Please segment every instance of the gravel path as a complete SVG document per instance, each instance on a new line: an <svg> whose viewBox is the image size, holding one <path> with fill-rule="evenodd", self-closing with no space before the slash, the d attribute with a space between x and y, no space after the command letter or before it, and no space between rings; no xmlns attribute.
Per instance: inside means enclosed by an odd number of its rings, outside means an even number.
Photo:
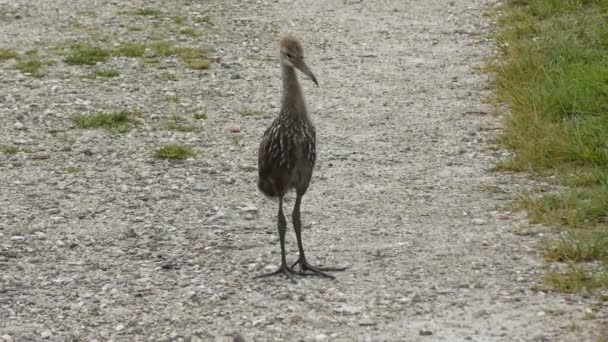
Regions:
<svg viewBox="0 0 608 342"><path fill-rule="evenodd" d="M589 341L596 324L607 315L590 298L537 291L544 267L537 248L543 233L525 229L523 218L505 210L514 191L529 182L521 178L487 171L504 152L492 150L491 142L501 126L484 100L489 93L489 80L479 69L491 54L490 23L482 13L493 1L476 0L394 1L383 0L167 1L54 0L37 2L1 0L0 47L12 47L23 53L34 48L43 60L55 62L45 66L46 77L34 78L15 70L15 60L0 61L0 146L18 147L23 152L0 155L0 341L41 340L223 340L237 331L248 341ZM319 165L303 204L304 242L311 263L349 266L346 272L336 273L337 281L305 277L294 285L280 277L252 281L252 276L277 267L279 260L274 203L263 198L256 189L257 143L276 112L280 95L280 70L276 51L278 38L287 31L300 37L321 88L302 79L310 110L318 127ZM159 38L206 49L213 62L209 71L190 70L173 57L155 56L149 48L144 58L113 58L102 67L119 71L120 77L105 79L87 77L100 66L66 66L60 47L87 40L109 48L121 41L147 43ZM75 128L69 118L75 114L140 109L140 125L125 135ZM167 141L196 147L199 157L181 162L155 160L153 150ZM157 129L160 123L176 114L200 132L177 132ZM291 227L288 234L289 258L294 260L297 250ZM201 36L180 34L181 27L195 27ZM160 10L137 16L134 11L142 7ZM192 113L207 113L207 120L195 120Z"/></svg>

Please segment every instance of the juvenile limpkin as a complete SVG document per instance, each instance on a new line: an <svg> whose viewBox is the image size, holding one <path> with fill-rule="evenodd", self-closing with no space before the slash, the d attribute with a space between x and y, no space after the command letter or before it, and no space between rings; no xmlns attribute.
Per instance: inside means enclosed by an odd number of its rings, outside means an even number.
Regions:
<svg viewBox="0 0 608 342"><path fill-rule="evenodd" d="M301 44L294 37L287 37L280 40L280 60L282 68L283 88L281 111L264 133L258 152L258 188L267 196L278 199L279 206L278 213L278 228L281 251L281 265L277 271L257 276L262 277L283 274L294 282L292 274L307 275L318 275L330 278L335 278L326 271L341 271L346 268L315 267L309 264L305 256L301 235L300 207L302 198L309 186L316 159L316 136L315 129L307 113L305 102L296 74L295 69L299 70L306 75L318 86L315 76L305 63ZM296 198L292 216L293 223L299 250L299 258L291 267L287 266L285 248L285 236L287 224L283 211L283 196L291 190L295 190ZM300 264L301 271L294 271L293 266Z"/></svg>

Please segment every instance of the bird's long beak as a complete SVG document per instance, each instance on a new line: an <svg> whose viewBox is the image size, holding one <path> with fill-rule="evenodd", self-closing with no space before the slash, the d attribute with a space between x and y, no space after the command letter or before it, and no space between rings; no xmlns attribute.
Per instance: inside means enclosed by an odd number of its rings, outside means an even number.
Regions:
<svg viewBox="0 0 608 342"><path fill-rule="evenodd" d="M296 65L295 63L294 66L307 76L314 82L317 87L319 86L316 78L313 73L301 58Z"/></svg>

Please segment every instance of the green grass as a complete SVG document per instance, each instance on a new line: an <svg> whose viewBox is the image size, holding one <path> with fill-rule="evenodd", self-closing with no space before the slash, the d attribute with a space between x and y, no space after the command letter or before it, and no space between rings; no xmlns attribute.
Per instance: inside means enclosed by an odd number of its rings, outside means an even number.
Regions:
<svg viewBox="0 0 608 342"><path fill-rule="evenodd" d="M28 74L34 77L42 77L45 75L44 68L45 63L43 61L36 59L29 59L18 62L15 67L17 69L24 74Z"/></svg>
<svg viewBox="0 0 608 342"><path fill-rule="evenodd" d="M179 103L180 101L180 97L176 95L171 95L166 97L166 100L171 103Z"/></svg>
<svg viewBox="0 0 608 342"><path fill-rule="evenodd" d="M6 48L0 48L0 60L15 59L19 56L18 55L16 51L12 49Z"/></svg>
<svg viewBox="0 0 608 342"><path fill-rule="evenodd" d="M120 75L118 71L111 69L99 69L101 70L96 70L94 74L96 76L94 77L112 78L117 77Z"/></svg>
<svg viewBox="0 0 608 342"><path fill-rule="evenodd" d="M604 266L602 266L598 269L591 269L571 264L566 271L549 271L545 274L544 283L548 290L551 290L568 293L585 292L598 293L602 291L608 290L608 269Z"/></svg>
<svg viewBox="0 0 608 342"><path fill-rule="evenodd" d="M205 113L199 112L193 114L193 118L196 120L205 120L207 119L207 115Z"/></svg>
<svg viewBox="0 0 608 342"><path fill-rule="evenodd" d="M2 153L8 155L13 155L18 153L20 152L29 153L33 152L31 150L27 148L23 148L12 146L7 146L3 147L0 147L0 153Z"/></svg>
<svg viewBox="0 0 608 342"><path fill-rule="evenodd" d="M187 18L184 16L173 16L172 19L173 23L177 25L182 25L186 22Z"/></svg>
<svg viewBox="0 0 608 342"><path fill-rule="evenodd" d="M196 157L196 152L190 147L184 145L178 144L167 144L157 149L154 153L154 157L158 159L177 160L183 160Z"/></svg>
<svg viewBox="0 0 608 342"><path fill-rule="evenodd" d="M98 63L103 63L107 61L110 57L111 51L100 47L85 45L73 45L70 54L64 58L64 62L69 65L94 65Z"/></svg>
<svg viewBox="0 0 608 342"><path fill-rule="evenodd" d="M260 116L264 114L263 110L244 109L240 111L239 112L240 116L245 117L251 117Z"/></svg>
<svg viewBox="0 0 608 342"><path fill-rule="evenodd" d="M581 263L597 261L607 262L608 234L608 24L608 0L509 0L502 6L498 32L495 37L501 54L500 60L488 66L488 71L495 73L496 102L508 104L510 111L505 117L505 131L499 142L516 152L514 157L498 164L497 169L529 172L548 179L555 185L563 186L560 193L531 194L518 199L515 206L528 212L531 221L551 225L565 231L560 239L548 242L544 255L551 261ZM548 273L546 281L556 289L569 292L590 288L608 287L608 277L604 271L598 272L575 264L565 273Z"/></svg>
<svg viewBox="0 0 608 342"><path fill-rule="evenodd" d="M198 126L187 123L184 119L177 115L174 116L161 122L158 127L159 129L168 131L187 132L196 132L200 130Z"/></svg>
<svg viewBox="0 0 608 342"><path fill-rule="evenodd" d="M152 8L141 8L134 11L133 14L143 16L156 17L156 18L161 16L163 12L158 9Z"/></svg>
<svg viewBox="0 0 608 342"><path fill-rule="evenodd" d="M157 74L155 75L157 79L164 81L175 81L177 80L177 76L174 74L166 72L162 72L164 73Z"/></svg>
<svg viewBox="0 0 608 342"><path fill-rule="evenodd" d="M151 48L157 55L165 57L172 56L177 56L181 62L188 66L189 68L197 70L203 70L209 68L209 60L206 59L206 55L202 49L180 46L176 46L170 42L164 41L158 41L151 44Z"/></svg>
<svg viewBox="0 0 608 342"><path fill-rule="evenodd" d="M136 111L117 111L108 113L102 112L74 116L72 119L73 123L78 127L84 129L93 129L102 128L115 133L125 133L138 124L136 118L141 114Z"/></svg>
<svg viewBox="0 0 608 342"><path fill-rule="evenodd" d="M192 37L196 37L200 36L200 34L196 29L192 28L183 28L179 31L181 35Z"/></svg>
<svg viewBox="0 0 608 342"><path fill-rule="evenodd" d="M142 44L126 43L121 45L113 51L113 55L118 56L136 58L134 57L139 57L143 56L145 52L146 46Z"/></svg>

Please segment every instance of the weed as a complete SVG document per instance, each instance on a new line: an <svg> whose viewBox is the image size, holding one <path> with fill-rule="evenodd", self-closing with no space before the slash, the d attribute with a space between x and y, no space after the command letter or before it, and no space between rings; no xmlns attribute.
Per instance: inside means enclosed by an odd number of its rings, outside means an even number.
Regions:
<svg viewBox="0 0 608 342"><path fill-rule="evenodd" d="M16 59L18 55L15 50L7 48L0 48L0 60L15 59Z"/></svg>
<svg viewBox="0 0 608 342"><path fill-rule="evenodd" d="M136 57L140 57L144 55L146 47L145 45L141 44L126 43L121 45L112 52L116 56L129 57L133 58Z"/></svg>
<svg viewBox="0 0 608 342"><path fill-rule="evenodd" d="M544 283L549 289L567 293L586 292L597 290L604 290L608 289L608 271L604 268L597 270L593 270L572 264L564 271L550 271L545 274Z"/></svg>
<svg viewBox="0 0 608 342"><path fill-rule="evenodd" d="M166 99L168 102L175 103L179 103L180 99L180 97L176 95L169 95L171 96L167 96Z"/></svg>
<svg viewBox="0 0 608 342"><path fill-rule="evenodd" d="M108 113L100 112L92 114L74 116L72 120L75 125L80 128L87 129L103 128L111 132L122 133L128 132L130 129L138 123L136 119L140 114L139 112L118 111Z"/></svg>
<svg viewBox="0 0 608 342"><path fill-rule="evenodd" d="M28 59L30 60L25 60L17 63L15 67L24 74L28 74L34 77L43 77L45 74L43 68L45 64L41 61L36 59Z"/></svg>
<svg viewBox="0 0 608 342"><path fill-rule="evenodd" d="M196 157L196 152L190 147L184 145L178 144L167 144L157 149L154 154L154 157L158 159L179 160L183 160Z"/></svg>
<svg viewBox="0 0 608 342"><path fill-rule="evenodd" d="M73 166L67 166L65 170L66 173L78 173L83 171L82 168Z"/></svg>
<svg viewBox="0 0 608 342"><path fill-rule="evenodd" d="M172 16L172 21L177 25L183 25L186 21L187 18L183 16L174 16L173 18Z"/></svg>
<svg viewBox="0 0 608 342"><path fill-rule="evenodd" d="M136 15L145 16L156 17L156 18L161 16L163 14L162 13L159 9L151 8L142 8L135 10L133 13Z"/></svg>
<svg viewBox="0 0 608 342"><path fill-rule="evenodd" d="M593 231L570 231L564 232L559 240L549 242L545 249L545 256L548 260L559 261L568 261L583 262L597 260L608 260L608 231L602 230L595 230Z"/></svg>
<svg viewBox="0 0 608 342"><path fill-rule="evenodd" d="M183 28L179 30L180 34L191 37L196 37L200 35L200 34L196 29L192 28Z"/></svg>
<svg viewBox="0 0 608 342"><path fill-rule="evenodd" d="M193 118L196 120L205 120L207 119L207 115L205 113L199 112L200 113L195 113L193 114Z"/></svg>
<svg viewBox="0 0 608 342"><path fill-rule="evenodd" d="M72 47L71 55L70 53L64 60L64 62L70 65L94 65L98 63L102 63L107 61L111 55L110 51L102 48L93 46L85 45L76 45Z"/></svg>
<svg viewBox="0 0 608 342"><path fill-rule="evenodd" d="M160 80L167 81L176 81L177 79L178 78L174 74L166 72L162 72L164 73L157 74L156 77L157 78Z"/></svg>
<svg viewBox="0 0 608 342"><path fill-rule="evenodd" d="M260 116L264 114L263 110L260 110L244 109L238 112L243 117L251 117Z"/></svg>
<svg viewBox="0 0 608 342"><path fill-rule="evenodd" d="M182 118L176 115L175 114L172 118L162 121L158 127L160 129L169 131L188 132L194 132L199 131L199 127L188 123Z"/></svg>
<svg viewBox="0 0 608 342"><path fill-rule="evenodd" d="M100 70L96 70L94 74L97 77L111 78L116 77L120 75L118 71L111 69L102 69Z"/></svg>

